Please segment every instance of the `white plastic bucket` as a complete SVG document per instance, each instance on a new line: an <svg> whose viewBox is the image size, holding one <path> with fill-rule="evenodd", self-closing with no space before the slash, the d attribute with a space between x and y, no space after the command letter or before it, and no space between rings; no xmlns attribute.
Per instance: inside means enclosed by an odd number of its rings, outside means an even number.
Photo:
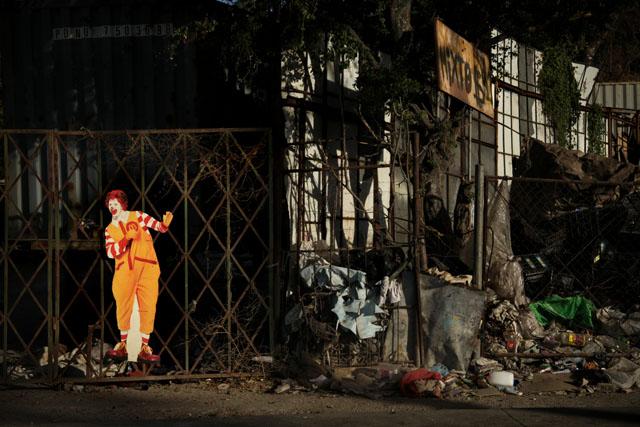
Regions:
<svg viewBox="0 0 640 427"><path fill-rule="evenodd" d="M514 385L514 375L512 372L502 371L494 371L489 375L488 380L489 384L496 386L500 386L511 387Z"/></svg>

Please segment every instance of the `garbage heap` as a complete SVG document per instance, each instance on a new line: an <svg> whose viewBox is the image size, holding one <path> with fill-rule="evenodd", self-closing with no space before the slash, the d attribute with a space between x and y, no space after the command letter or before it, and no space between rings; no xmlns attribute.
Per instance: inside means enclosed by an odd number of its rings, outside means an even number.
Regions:
<svg viewBox="0 0 640 427"><path fill-rule="evenodd" d="M45 345L35 356L25 352L19 352L14 350L0 351L0 364L6 360L7 368L7 378L10 382L39 381L48 377L54 364L60 376L66 378L84 378L93 376L100 372L107 377L113 377L121 374L128 368L123 364L104 363L104 354L113 347L109 344L103 343L96 339L89 348L85 342L70 350L60 343L54 350Z"/></svg>
<svg viewBox="0 0 640 427"><path fill-rule="evenodd" d="M349 262L343 262L321 242L303 242L299 254L299 279L291 278L288 294L295 303L284 318L285 339L291 353L310 352L321 356L324 364L332 366L360 366L378 362L392 351L391 347L384 349L387 326L395 317L388 308L406 303L407 284L402 281L408 263L403 249L393 247L382 250L372 250L364 254L355 252L348 254ZM294 287L295 283L300 283L300 287Z"/></svg>
<svg viewBox="0 0 640 427"><path fill-rule="evenodd" d="M425 221L429 266L416 284L413 272L408 271L403 251L391 256L380 253L373 270L337 267L327 252L309 251L310 256L301 257L300 273L307 290L301 297L301 302L289 312L285 321L290 344L305 341L304 350L286 360L278 373L286 389L295 377L297 386L307 388L328 388L375 398L393 394L450 398L494 392L519 395L540 378L565 375L575 389L583 394L601 390L629 390L640 387L640 179L639 167L530 140L516 168L519 178L498 182L488 192L489 200L485 222L485 290L473 289L469 273L473 264L473 198L470 182L461 185L454 215L447 213L443 199L436 194L425 195ZM337 347L349 356L341 363L329 359ZM368 350L380 356L377 361L366 357L362 357Z"/></svg>
<svg viewBox="0 0 640 427"><path fill-rule="evenodd" d="M525 151L516 165L519 176L510 183L506 181L499 184L488 207L485 259L488 292L486 321L482 337L484 354L499 361L503 368L513 371L523 379L540 372L570 373L578 378L585 387L593 387L600 383L609 383L624 390L640 384L640 364L638 347L640 343L640 239L640 169L635 165L619 164L615 160L569 150L528 139Z"/></svg>
<svg viewBox="0 0 640 427"><path fill-rule="evenodd" d="M467 381L470 388L474 383L466 378L467 369L472 359L485 309L485 293L471 288L472 275L455 275L435 267L430 268L415 281L416 275L403 250L397 247L370 251L361 259L351 256L347 267L339 265L340 261L321 242L304 242L300 251L299 271L301 286L296 297L294 289L288 292L298 301L287 313L284 320L286 352L274 358L274 373L279 382L273 391L279 393L299 389L329 389L374 398L402 393L408 396L426 396L445 397L462 382ZM424 369L415 362L420 356L425 358Z"/></svg>

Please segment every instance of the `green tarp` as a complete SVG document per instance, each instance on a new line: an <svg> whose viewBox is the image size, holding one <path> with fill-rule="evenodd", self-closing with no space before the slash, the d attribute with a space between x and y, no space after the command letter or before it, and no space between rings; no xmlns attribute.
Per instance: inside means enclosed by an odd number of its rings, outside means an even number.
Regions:
<svg viewBox="0 0 640 427"><path fill-rule="evenodd" d="M553 295L542 300L530 304L529 307L540 324L545 327L553 320L556 320L569 328L575 327L593 329L592 315L595 311L595 305L588 299L582 296L562 297L557 295Z"/></svg>

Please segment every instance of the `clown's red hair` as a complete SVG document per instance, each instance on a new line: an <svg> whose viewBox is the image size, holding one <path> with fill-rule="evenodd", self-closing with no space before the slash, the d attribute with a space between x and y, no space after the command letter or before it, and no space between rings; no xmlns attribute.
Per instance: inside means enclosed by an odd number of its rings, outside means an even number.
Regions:
<svg viewBox="0 0 640 427"><path fill-rule="evenodd" d="M115 199L119 201L122 206L123 210L126 210L128 206L128 199L126 194L124 191L116 189L109 192L106 196L104 204L108 209L108 204L110 200Z"/></svg>

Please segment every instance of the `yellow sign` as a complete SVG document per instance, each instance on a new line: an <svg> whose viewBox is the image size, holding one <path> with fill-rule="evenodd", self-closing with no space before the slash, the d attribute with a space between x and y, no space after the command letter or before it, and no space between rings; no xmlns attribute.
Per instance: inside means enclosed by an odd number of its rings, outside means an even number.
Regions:
<svg viewBox="0 0 640 427"><path fill-rule="evenodd" d="M460 100L475 109L493 118L495 117L493 94L491 83L490 66L489 57L477 49L473 45L450 29L440 21L436 20L435 32L436 36L438 80L439 89Z"/></svg>

